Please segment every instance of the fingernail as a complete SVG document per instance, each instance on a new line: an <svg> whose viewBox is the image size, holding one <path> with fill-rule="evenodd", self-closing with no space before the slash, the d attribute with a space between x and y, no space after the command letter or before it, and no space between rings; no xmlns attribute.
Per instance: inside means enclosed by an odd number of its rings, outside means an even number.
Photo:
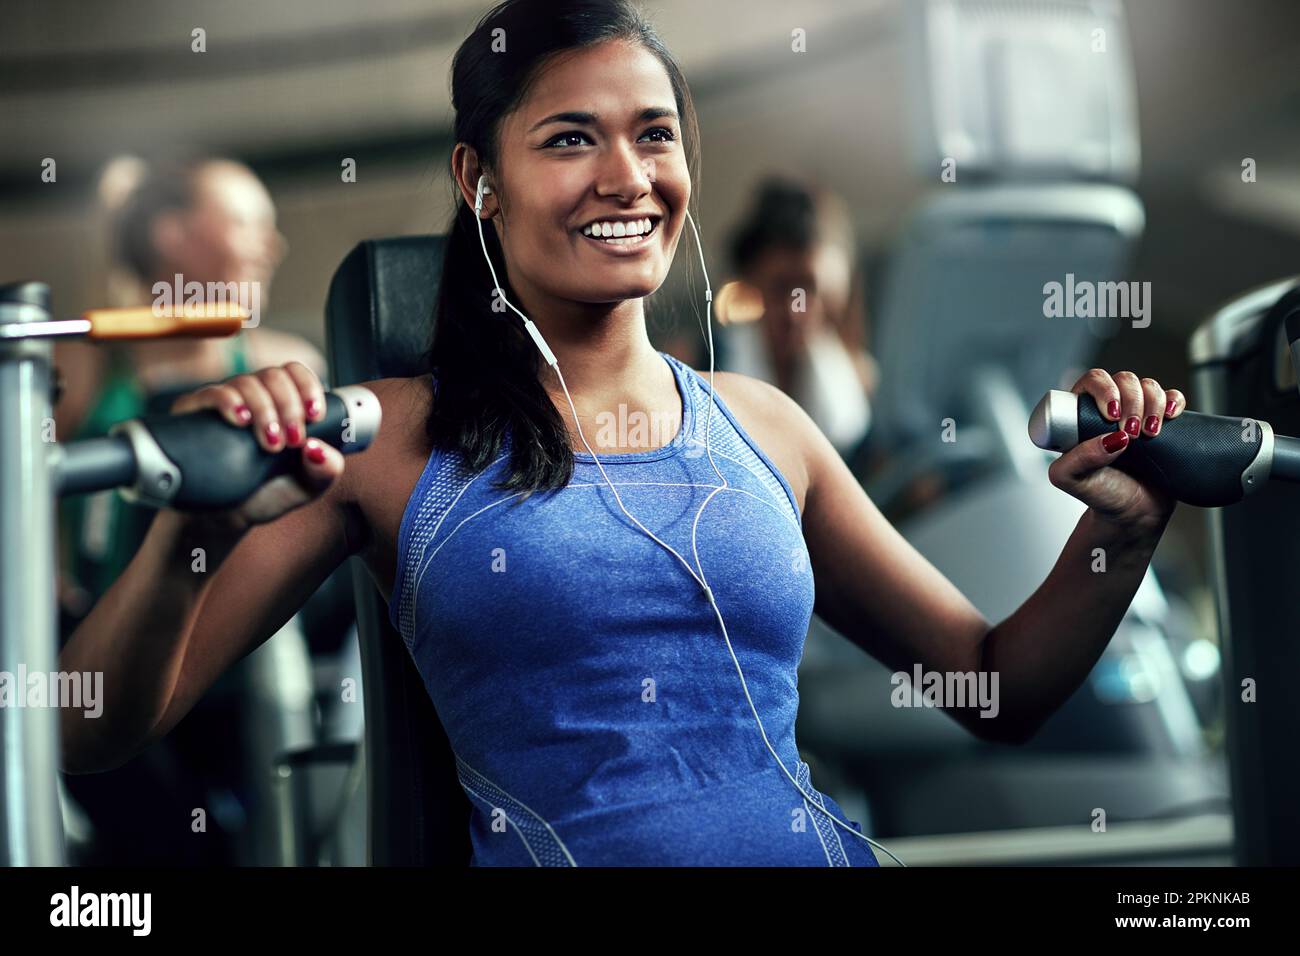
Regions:
<svg viewBox="0 0 1300 956"><path fill-rule="evenodd" d="M1108 413L1110 418L1118 418L1120 411L1120 404L1118 400L1112 399L1108 405Z"/></svg>
<svg viewBox="0 0 1300 956"><path fill-rule="evenodd" d="M247 405L241 404L234 409L235 415L241 422L246 424L251 420L252 416L251 412Z"/></svg>
<svg viewBox="0 0 1300 956"><path fill-rule="evenodd" d="M1127 434L1122 431L1114 431L1103 438L1103 448L1109 453L1114 453L1125 447L1129 439Z"/></svg>
<svg viewBox="0 0 1300 956"><path fill-rule="evenodd" d="M1136 437L1140 434L1140 420L1135 416L1130 416L1125 423L1125 429L1131 436Z"/></svg>
<svg viewBox="0 0 1300 956"><path fill-rule="evenodd" d="M317 417L320 411L320 404L317 399L314 398L307 400L306 407L307 416L313 419Z"/></svg>
<svg viewBox="0 0 1300 956"><path fill-rule="evenodd" d="M325 454L323 446L317 440L313 439L307 442L306 447L306 456L313 464L322 464L325 460Z"/></svg>
<svg viewBox="0 0 1300 956"><path fill-rule="evenodd" d="M1146 429L1150 435L1154 435L1158 432L1160 423L1160 417L1152 415L1146 419Z"/></svg>
<svg viewBox="0 0 1300 956"><path fill-rule="evenodd" d="M292 446L298 445L302 439L302 432L299 426L295 423L290 423L285 427L287 443Z"/></svg>
<svg viewBox="0 0 1300 956"><path fill-rule="evenodd" d="M279 423L275 421L270 421L264 427L264 433L269 444L274 445L278 444L280 439L280 433L281 429Z"/></svg>
<svg viewBox="0 0 1300 956"><path fill-rule="evenodd" d="M1167 417L1173 416L1176 409L1176 400L1171 399L1167 401L1165 413Z"/></svg>

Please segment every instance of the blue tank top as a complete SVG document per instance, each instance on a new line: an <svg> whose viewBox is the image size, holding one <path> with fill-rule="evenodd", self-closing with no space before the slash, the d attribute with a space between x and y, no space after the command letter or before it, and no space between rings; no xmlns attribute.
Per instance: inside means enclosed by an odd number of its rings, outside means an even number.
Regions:
<svg viewBox="0 0 1300 956"><path fill-rule="evenodd" d="M711 605L681 563L624 516L589 453L575 452L574 478L559 491L515 495L493 487L508 465L509 439L499 459L475 475L457 455L434 449L411 496L401 522L390 617L418 667L455 754L460 782L471 803L472 865L704 865L878 865L866 841L826 819L826 811L862 832L835 801L815 790L796 744L797 674L814 602L814 585L796 501L786 480L717 397L709 447L732 487L713 496L698 524L699 556L768 738L792 775L817 802L815 807L792 785L763 742ZM599 456L629 512L694 565L690 528L703 500L719 483L703 447L710 388L705 379L667 353L660 353L674 373L683 407L682 425L668 443L649 451Z"/></svg>

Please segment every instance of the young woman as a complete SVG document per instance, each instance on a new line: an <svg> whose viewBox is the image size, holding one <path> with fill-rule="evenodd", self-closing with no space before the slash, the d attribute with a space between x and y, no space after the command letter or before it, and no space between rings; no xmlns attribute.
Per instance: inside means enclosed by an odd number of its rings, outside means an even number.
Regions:
<svg viewBox="0 0 1300 956"><path fill-rule="evenodd" d="M860 828L812 784L795 742L796 671L812 611L895 670L998 671L1002 698L996 720L956 708L950 714L982 739L1022 742L1082 683L1128 606L1176 502L1108 466L1131 440L1157 440L1161 418L1182 413L1183 395L1130 372L1089 371L1075 386L1108 411L1117 431L1065 453L1048 469L1053 483L1089 505L1050 576L1014 615L994 627L885 521L812 421L780 390L738 375L699 375L649 344L642 302L662 284L688 222L697 149L694 109L682 73L655 35L624 2L512 0L490 11L458 51L453 67L456 145L451 166L460 197L443 272L428 377L370 382L385 409L382 432L367 452L349 461L319 442L290 441L302 473L273 480L238 509L208 517L161 511L140 552L63 651L63 669L105 671L105 716L91 722L65 710L65 766L81 773L111 766L168 732L224 669L270 635L342 560L363 556L444 722L470 802L475 864L871 865L877 862ZM187 394L174 409L216 408L272 450L322 412L322 385L303 365L290 362ZM639 414L681 424L669 435L601 426ZM530 317L559 361L552 369L506 301ZM1108 574L1090 573L1095 547L1109 554ZM205 549L208 573L191 573L193 548Z"/></svg>

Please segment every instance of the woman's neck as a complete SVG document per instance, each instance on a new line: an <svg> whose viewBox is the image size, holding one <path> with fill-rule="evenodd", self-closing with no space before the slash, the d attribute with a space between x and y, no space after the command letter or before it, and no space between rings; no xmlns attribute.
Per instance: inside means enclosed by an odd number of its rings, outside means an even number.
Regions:
<svg viewBox="0 0 1300 956"><path fill-rule="evenodd" d="M571 303L559 308L541 309L535 314L520 306L525 315L530 315L554 354L588 441L597 440L589 429L597 424L602 413L618 417L620 404L630 413L636 411L670 416L669 420L680 421L681 407L674 376L647 335L642 299L606 304ZM539 373L543 385L565 421L572 429L572 412L556 372L543 362Z"/></svg>
<svg viewBox="0 0 1300 956"><path fill-rule="evenodd" d="M519 303L520 311L531 318L555 355L570 391L590 394L627 392L643 381L647 370L660 361L646 331L642 300L635 299L612 303L585 303L566 301L540 302L530 311L527 302ZM559 383L551 369L543 363L541 375L544 386L559 390Z"/></svg>

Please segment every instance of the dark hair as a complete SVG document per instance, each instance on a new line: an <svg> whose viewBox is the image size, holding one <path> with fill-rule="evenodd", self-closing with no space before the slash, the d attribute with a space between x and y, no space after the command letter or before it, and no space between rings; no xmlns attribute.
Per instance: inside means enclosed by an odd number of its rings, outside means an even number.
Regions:
<svg viewBox="0 0 1300 956"><path fill-rule="evenodd" d="M210 163L219 162L219 158L193 154L177 154L153 160L113 216L111 227L112 257L126 267L140 281L147 284L155 280L160 265L150 228L158 216L166 211L191 209L195 200L195 183L199 172Z"/></svg>
<svg viewBox="0 0 1300 956"><path fill-rule="evenodd" d="M529 493L564 487L573 475L573 453L565 423L539 380L540 356L514 311L492 309L494 282L483 256L474 210L459 197L445 249L428 365L435 379L435 393L426 431L433 446L460 453L471 470L480 471L499 456L508 431L512 437L509 471L497 488ZM618 38L640 43L663 63L673 87L690 173L694 181L698 167L698 125L691 96L679 66L641 13L628 0L506 0L487 13L456 52L451 69L455 140L474 148L485 171L497 168L501 120L519 105L552 55ZM487 228L483 235L504 293L511 302L519 302L508 282L503 252L494 229ZM504 35L505 49L493 45Z"/></svg>
<svg viewBox="0 0 1300 956"><path fill-rule="evenodd" d="M746 272L764 251L773 247L806 250L823 241L838 242L851 250L853 241L851 225L844 209L832 196L811 185L791 177L774 175L766 178L759 186L756 199L746 217L736 229L730 243L730 252L733 265L738 272Z"/></svg>

